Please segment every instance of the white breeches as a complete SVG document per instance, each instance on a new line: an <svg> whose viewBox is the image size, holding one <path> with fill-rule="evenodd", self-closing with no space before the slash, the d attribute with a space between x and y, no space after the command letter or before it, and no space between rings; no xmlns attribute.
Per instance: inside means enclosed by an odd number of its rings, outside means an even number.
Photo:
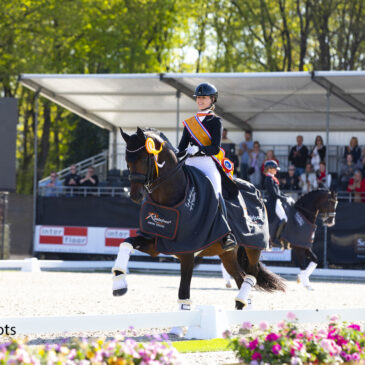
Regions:
<svg viewBox="0 0 365 365"><path fill-rule="evenodd" d="M277 198L276 203L275 211L280 220L282 220L284 219L287 223L288 219L284 209L282 205L282 203L280 199L278 199Z"/></svg>
<svg viewBox="0 0 365 365"><path fill-rule="evenodd" d="M215 191L217 197L218 199L219 194L222 194L221 181L221 176L215 163L211 157L207 156L197 156L199 157L194 157L186 159L186 165L195 167L202 171L209 179L211 182Z"/></svg>

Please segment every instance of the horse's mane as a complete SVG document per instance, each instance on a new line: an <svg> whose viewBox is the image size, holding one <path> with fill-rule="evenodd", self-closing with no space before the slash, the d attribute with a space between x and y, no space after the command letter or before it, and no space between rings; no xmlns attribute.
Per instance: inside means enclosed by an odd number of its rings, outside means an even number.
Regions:
<svg viewBox="0 0 365 365"><path fill-rule="evenodd" d="M324 189L318 189L309 192L305 194L296 201L295 206L305 206L308 201L311 200L315 199L317 196L318 195L326 193L329 193L329 191Z"/></svg>
<svg viewBox="0 0 365 365"><path fill-rule="evenodd" d="M178 151L171 143L165 135L165 134L157 129L153 128L145 128L141 130L147 134L153 134L158 136L156 137L160 137L164 142L165 140L165 145L167 145L169 149L173 150L176 154Z"/></svg>

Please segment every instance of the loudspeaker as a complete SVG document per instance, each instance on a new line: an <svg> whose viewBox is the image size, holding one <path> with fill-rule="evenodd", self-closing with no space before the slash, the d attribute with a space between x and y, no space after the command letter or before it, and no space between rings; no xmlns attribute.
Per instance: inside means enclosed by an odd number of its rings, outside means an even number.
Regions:
<svg viewBox="0 0 365 365"><path fill-rule="evenodd" d="M0 191L15 191L16 187L16 134L18 118L18 101L14 98L0 98Z"/></svg>

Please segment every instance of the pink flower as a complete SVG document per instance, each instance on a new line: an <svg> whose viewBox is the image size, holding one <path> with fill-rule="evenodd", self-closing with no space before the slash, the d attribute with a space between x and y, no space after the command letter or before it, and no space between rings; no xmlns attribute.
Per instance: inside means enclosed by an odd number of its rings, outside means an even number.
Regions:
<svg viewBox="0 0 365 365"><path fill-rule="evenodd" d="M352 359L353 361L357 361L360 360L360 355L357 353L353 353L352 355Z"/></svg>
<svg viewBox="0 0 365 365"><path fill-rule="evenodd" d="M259 328L263 331L267 330L269 326L267 322L266 321L262 321L261 323L260 321Z"/></svg>
<svg viewBox="0 0 365 365"><path fill-rule="evenodd" d="M280 336L275 333L271 333L266 336L266 341L276 341Z"/></svg>
<svg viewBox="0 0 365 365"><path fill-rule="evenodd" d="M280 344L276 344L272 346L272 352L277 355L280 352L281 348Z"/></svg>
<svg viewBox="0 0 365 365"><path fill-rule="evenodd" d="M232 333L228 330L227 330L223 332L222 337L226 339L230 338L231 334Z"/></svg>
<svg viewBox="0 0 365 365"><path fill-rule="evenodd" d="M351 361L352 357L350 354L346 354L345 356L345 360L347 361Z"/></svg>
<svg viewBox="0 0 365 365"><path fill-rule="evenodd" d="M258 345L258 340L256 337L256 339L250 342L249 344L249 348L250 350L254 350Z"/></svg>
<svg viewBox="0 0 365 365"><path fill-rule="evenodd" d="M332 322L336 322L339 318L339 316L338 315L334 315L330 317L330 321Z"/></svg>
<svg viewBox="0 0 365 365"><path fill-rule="evenodd" d="M329 352L332 351L333 347L332 349L332 343L333 341L329 339L323 339L321 342L321 346L326 350Z"/></svg>
<svg viewBox="0 0 365 365"><path fill-rule="evenodd" d="M284 329L285 327L285 322L283 321L279 322L277 325L278 329Z"/></svg>
<svg viewBox="0 0 365 365"><path fill-rule="evenodd" d="M350 328L351 328L358 331L361 331L361 329L359 325L355 324L352 324L347 327Z"/></svg>
<svg viewBox="0 0 365 365"><path fill-rule="evenodd" d="M293 348L291 348L290 351L291 356L295 356L296 350Z"/></svg>
<svg viewBox="0 0 365 365"><path fill-rule="evenodd" d="M239 339L239 343L241 346L248 347L248 343L246 339L243 337Z"/></svg>
<svg viewBox="0 0 365 365"><path fill-rule="evenodd" d="M252 328L252 326L251 322L247 321L248 322L244 322L242 325L242 329L248 330Z"/></svg>
<svg viewBox="0 0 365 365"><path fill-rule="evenodd" d="M261 353L257 352L254 352L256 353L253 353L252 358L252 360L261 360L262 358L262 357Z"/></svg>
<svg viewBox="0 0 365 365"><path fill-rule="evenodd" d="M292 321L297 319L296 315L292 312L288 312L287 314L287 318L290 320L292 320Z"/></svg>

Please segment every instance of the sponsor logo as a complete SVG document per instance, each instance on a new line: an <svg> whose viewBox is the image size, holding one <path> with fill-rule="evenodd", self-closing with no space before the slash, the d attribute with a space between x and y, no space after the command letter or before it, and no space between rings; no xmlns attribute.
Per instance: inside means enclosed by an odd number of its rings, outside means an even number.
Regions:
<svg viewBox="0 0 365 365"><path fill-rule="evenodd" d="M295 214L295 218L299 226L303 226L305 222L304 221L302 217L299 212L296 212Z"/></svg>
<svg viewBox="0 0 365 365"><path fill-rule="evenodd" d="M357 253L365 253L365 238L358 238L356 241L355 248L356 246L355 251Z"/></svg>
<svg viewBox="0 0 365 365"><path fill-rule="evenodd" d="M196 202L196 191L194 185L189 192L187 198L185 202L185 205L190 212L193 210Z"/></svg>
<svg viewBox="0 0 365 365"><path fill-rule="evenodd" d="M105 246L108 247L117 247L128 238L131 237L135 237L137 234L137 229L133 229L113 228L107 228L105 231Z"/></svg>
<svg viewBox="0 0 365 365"><path fill-rule="evenodd" d="M59 245L83 246L87 245L88 237L88 227L61 227L41 226L39 233L39 244Z"/></svg>
<svg viewBox="0 0 365 365"><path fill-rule="evenodd" d="M170 220L166 220L162 218L159 217L159 215L153 212L149 212L146 218L144 219L148 221L147 223L151 225L156 226L161 228L165 228L167 224L168 225L171 224L172 221Z"/></svg>

